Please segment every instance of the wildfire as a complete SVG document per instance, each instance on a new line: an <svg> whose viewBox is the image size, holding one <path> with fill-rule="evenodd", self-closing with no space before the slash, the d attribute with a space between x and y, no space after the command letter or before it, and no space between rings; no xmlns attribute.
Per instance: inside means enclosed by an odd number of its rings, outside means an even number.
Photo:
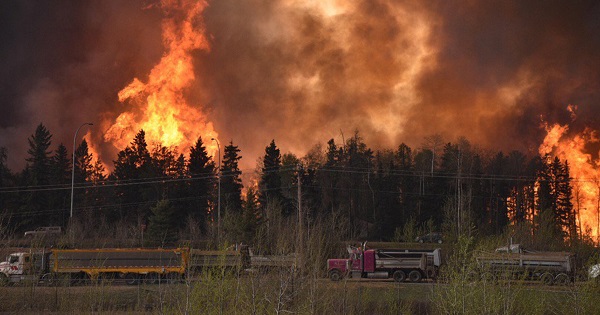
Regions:
<svg viewBox="0 0 600 315"><path fill-rule="evenodd" d="M140 129L144 130L148 144L157 144L180 149L184 151L193 145L200 135L203 139L210 153L216 151L216 146L207 140L219 136L198 106L190 106L187 102L184 93L196 79L191 53L197 50L209 50L202 23L201 14L207 4L203 1L186 1L162 0L160 6L168 14L162 24L162 35L165 52L159 63L152 69L146 83L136 78L118 93L119 101L129 107L113 121L107 121L103 125L108 126L103 139L121 150L129 144Z"/></svg>
<svg viewBox="0 0 600 315"><path fill-rule="evenodd" d="M555 124L551 126L544 122L544 127L547 133L543 143L539 148L540 155L550 154L568 162L570 167L570 175L572 179L573 193L572 202L577 213L579 226L585 231L589 230L597 238L600 224L599 210L600 186L598 168L598 163L593 160L592 155L586 152L585 147L591 143L598 143L600 140L596 132L588 128L579 134L572 136L567 136L568 125ZM576 107L570 105L568 109L571 113L573 120L575 117L575 111Z"/></svg>

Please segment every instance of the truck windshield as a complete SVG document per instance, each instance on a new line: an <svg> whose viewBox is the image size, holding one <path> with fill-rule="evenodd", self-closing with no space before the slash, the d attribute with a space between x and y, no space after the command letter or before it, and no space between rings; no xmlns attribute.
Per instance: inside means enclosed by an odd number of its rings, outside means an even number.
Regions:
<svg viewBox="0 0 600 315"><path fill-rule="evenodd" d="M9 263L12 264L18 262L19 257L18 256L14 256L13 255L9 256Z"/></svg>

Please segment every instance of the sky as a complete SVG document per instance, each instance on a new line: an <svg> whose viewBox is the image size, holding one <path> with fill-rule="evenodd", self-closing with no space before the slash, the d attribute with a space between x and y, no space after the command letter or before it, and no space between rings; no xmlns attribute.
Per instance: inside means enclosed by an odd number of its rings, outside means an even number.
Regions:
<svg viewBox="0 0 600 315"><path fill-rule="evenodd" d="M476 145L493 150L519 150L535 154L547 133L542 124L568 124L571 134L600 129L600 5L598 1L484 1L318 0L216 0L203 3L183 0L143 1L97 0L55 1L6 0L0 2L0 147L7 148L9 168L17 172L24 167L29 138L41 122L53 133L53 150L61 142L71 150L75 130L84 122L94 122L94 126L82 129L97 156L110 168L118 150L132 140L131 133L141 126L167 124L165 116L149 119L149 100L169 95L180 109L172 117L187 129L172 141L184 149L199 136L212 146L211 138L217 138L222 146L231 142L240 148L243 167L252 168L273 138L282 152L303 156L315 145L349 138L357 130L372 149L395 149L401 142L418 149L426 138L437 133L450 143L463 136ZM165 75L160 71L169 62L180 63ZM586 148L597 158L597 145ZM121 92L130 88L136 90L125 98ZM182 36L183 32L192 32L192 37ZM157 112L169 112L162 106Z"/></svg>

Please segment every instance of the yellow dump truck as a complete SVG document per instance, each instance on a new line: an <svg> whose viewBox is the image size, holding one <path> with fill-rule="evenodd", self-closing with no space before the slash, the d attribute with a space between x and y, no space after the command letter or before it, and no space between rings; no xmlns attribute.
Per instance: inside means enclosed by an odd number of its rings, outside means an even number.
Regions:
<svg viewBox="0 0 600 315"><path fill-rule="evenodd" d="M10 254L5 262L0 263L0 286L25 281L36 281L51 285L59 283L77 284L87 281L107 279L122 279L128 284L133 285L141 282L150 283L156 283L160 281L178 281L184 278L188 267L189 259L189 249L185 248L169 249L56 249L44 251L24 251Z"/></svg>

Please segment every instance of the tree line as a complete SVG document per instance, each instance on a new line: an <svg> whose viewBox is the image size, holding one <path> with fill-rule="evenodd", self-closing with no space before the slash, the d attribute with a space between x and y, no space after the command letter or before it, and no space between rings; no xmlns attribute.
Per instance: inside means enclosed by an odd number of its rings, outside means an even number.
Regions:
<svg viewBox="0 0 600 315"><path fill-rule="evenodd" d="M159 144L148 146L143 129L139 131L126 148L117 153L113 172L107 172L101 161L93 157L85 140L81 141L74 152L74 215L70 217L72 159L63 143L53 148L51 132L41 123L28 139L29 146L25 169L14 173L6 165L8 151L0 147L0 221L14 233L39 226L54 225L66 226L75 219L97 229L117 224L145 231L149 241L165 244L172 243L182 238L220 236L230 241L252 243L264 238L274 224L280 224L280 230L295 229L298 221L307 226L321 220L334 218L344 239L413 241L415 234L442 230L446 237L499 235L505 233L548 240L558 243L580 239L585 236L578 221L578 212L572 203L572 187L568 162L548 156L529 156L518 151L492 153L474 146L465 137L447 143L438 135L425 138L421 147L412 148L403 143L393 149L371 150L357 131L350 138L338 144L332 138L324 145L316 145L303 157L281 153L274 140L268 144L254 172L255 184L244 187L240 168L241 150L231 141L225 146L220 168L208 154L204 139L198 138L193 146L181 152Z"/></svg>

